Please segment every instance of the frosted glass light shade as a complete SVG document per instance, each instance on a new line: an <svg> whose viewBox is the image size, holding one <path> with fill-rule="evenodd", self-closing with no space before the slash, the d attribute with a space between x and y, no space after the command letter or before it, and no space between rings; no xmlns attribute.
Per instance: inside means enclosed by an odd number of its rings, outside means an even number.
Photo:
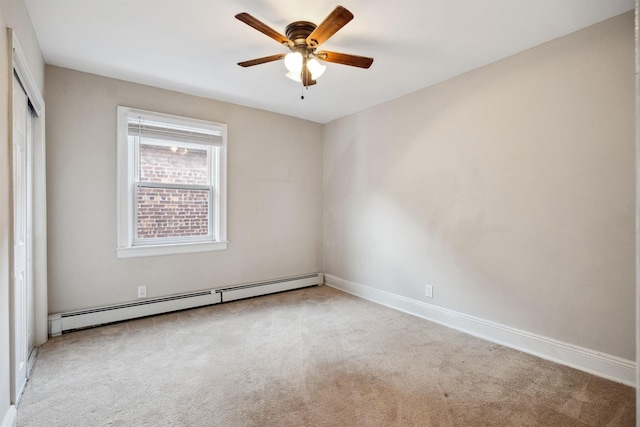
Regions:
<svg viewBox="0 0 640 427"><path fill-rule="evenodd" d="M326 70L326 66L321 64L321 63L314 58L310 60L309 60L307 64L307 66L311 74L311 78L316 81L324 72Z"/></svg>
<svg viewBox="0 0 640 427"><path fill-rule="evenodd" d="M291 72L296 73L300 73L302 69L303 63L303 55L298 52L291 52L286 55L284 59L284 63L286 68Z"/></svg>
<svg viewBox="0 0 640 427"><path fill-rule="evenodd" d="M301 76L301 72L295 72L291 71L285 74L288 78L297 82L300 83L302 82Z"/></svg>

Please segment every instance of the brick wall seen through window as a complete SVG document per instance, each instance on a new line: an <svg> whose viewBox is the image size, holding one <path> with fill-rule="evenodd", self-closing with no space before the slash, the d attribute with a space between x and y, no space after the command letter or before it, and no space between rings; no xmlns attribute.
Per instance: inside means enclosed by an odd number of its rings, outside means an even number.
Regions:
<svg viewBox="0 0 640 427"><path fill-rule="evenodd" d="M141 186L137 194L137 239L167 238L193 236L206 236L209 232L209 191L198 189L183 189L147 187ZM148 144L140 144L139 169L140 182L207 185L207 151L203 150L179 148Z"/></svg>

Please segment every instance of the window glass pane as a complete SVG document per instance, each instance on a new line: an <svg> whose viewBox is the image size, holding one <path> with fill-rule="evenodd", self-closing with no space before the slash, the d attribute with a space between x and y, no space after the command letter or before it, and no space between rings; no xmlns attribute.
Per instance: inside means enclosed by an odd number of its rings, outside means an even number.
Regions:
<svg viewBox="0 0 640 427"><path fill-rule="evenodd" d="M137 204L138 213L137 222L137 239L172 238L202 236L207 236L209 232L208 210L209 204L209 190L151 188L139 187L138 191Z"/></svg>
<svg viewBox="0 0 640 427"><path fill-rule="evenodd" d="M182 144L171 145L154 143L153 140L143 140L139 147L139 173L140 181L166 183L208 185L208 173L207 148L200 149Z"/></svg>

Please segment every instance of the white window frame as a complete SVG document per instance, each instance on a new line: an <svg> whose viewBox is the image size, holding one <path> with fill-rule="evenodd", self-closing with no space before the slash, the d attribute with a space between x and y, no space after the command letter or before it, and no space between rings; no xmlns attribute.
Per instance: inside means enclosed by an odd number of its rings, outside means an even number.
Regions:
<svg viewBox="0 0 640 427"><path fill-rule="evenodd" d="M191 253L222 250L227 249L226 218L226 174L227 128L225 124L118 106L117 111L117 244L116 253L118 258L126 258ZM145 119L193 128L215 130L221 134L222 141L217 150L202 144L197 144L201 148L205 147L214 154L209 156L213 172L211 179L209 235L199 237L140 240L136 237L137 213L136 193L137 153L136 144L129 142L128 120L133 116L137 116Z"/></svg>

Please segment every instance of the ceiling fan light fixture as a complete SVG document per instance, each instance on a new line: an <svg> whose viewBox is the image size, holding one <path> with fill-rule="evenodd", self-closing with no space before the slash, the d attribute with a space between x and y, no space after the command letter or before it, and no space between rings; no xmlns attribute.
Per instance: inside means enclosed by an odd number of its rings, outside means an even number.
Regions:
<svg viewBox="0 0 640 427"><path fill-rule="evenodd" d="M319 61L314 58L313 58L308 61L307 66L310 72L311 72L311 76L313 80L317 80L325 71L326 70L326 66L321 64Z"/></svg>
<svg viewBox="0 0 640 427"><path fill-rule="evenodd" d="M302 70L303 64L303 57L301 53L297 52L290 52L285 56L284 61L285 66L289 72L294 73L300 74Z"/></svg>
<svg viewBox="0 0 640 427"><path fill-rule="evenodd" d="M248 67L284 59L284 63L287 70L286 77L301 84L306 88L316 84L318 78L327 70L324 62L335 63L362 68L369 68L373 62L373 58L364 57L336 52L322 51L316 52L317 48L353 19L353 14L341 6L337 6L325 19L320 25L307 21L295 21L286 26L286 36L245 12L237 14L235 18L273 39L283 46L287 47L291 52L287 54L277 54L238 63L239 66Z"/></svg>

